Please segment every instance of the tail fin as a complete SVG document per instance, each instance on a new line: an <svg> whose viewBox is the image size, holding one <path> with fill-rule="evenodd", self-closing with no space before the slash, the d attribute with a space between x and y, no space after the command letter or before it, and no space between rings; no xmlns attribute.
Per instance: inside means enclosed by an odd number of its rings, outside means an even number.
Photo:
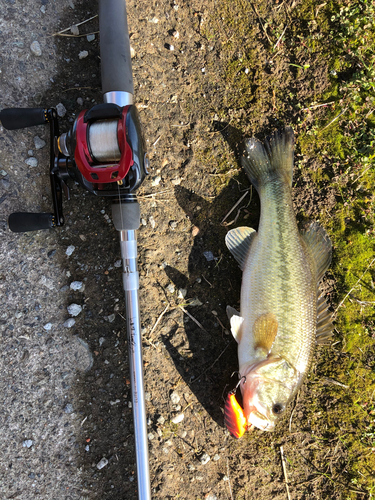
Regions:
<svg viewBox="0 0 375 500"><path fill-rule="evenodd" d="M246 151L241 160L242 165L254 187L257 188L271 180L282 177L288 185L292 186L294 147L294 134L291 127L287 127L283 132L277 131L265 142L265 146L258 140L254 138L245 140Z"/></svg>

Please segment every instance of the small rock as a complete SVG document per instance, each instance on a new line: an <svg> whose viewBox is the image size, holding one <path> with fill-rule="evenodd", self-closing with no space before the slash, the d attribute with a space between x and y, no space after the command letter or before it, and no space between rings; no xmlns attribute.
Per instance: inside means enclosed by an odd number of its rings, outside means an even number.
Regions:
<svg viewBox="0 0 375 500"><path fill-rule="evenodd" d="M171 419L171 422L175 424L181 423L184 419L184 414L182 413L180 413L178 414Z"/></svg>
<svg viewBox="0 0 375 500"><path fill-rule="evenodd" d="M214 461L218 461L220 459L220 455L219 454L215 454L213 458Z"/></svg>
<svg viewBox="0 0 375 500"><path fill-rule="evenodd" d="M151 394L149 392L145 392L145 400L149 402L151 401Z"/></svg>
<svg viewBox="0 0 375 500"><path fill-rule="evenodd" d="M181 184L182 180L179 176L178 178L172 180L171 183L176 186Z"/></svg>
<svg viewBox="0 0 375 500"><path fill-rule="evenodd" d="M88 42L91 42L95 40L95 34L88 34L86 37Z"/></svg>
<svg viewBox="0 0 375 500"><path fill-rule="evenodd" d="M59 103L58 105L57 103L56 110L59 117L64 117L66 115L67 111L65 107L62 103Z"/></svg>
<svg viewBox="0 0 375 500"><path fill-rule="evenodd" d="M105 342L105 338L104 337L100 337L99 340L99 346L101 347L104 342Z"/></svg>
<svg viewBox="0 0 375 500"><path fill-rule="evenodd" d="M165 418L162 416L160 416L157 420L157 422L161 425L163 425L165 422Z"/></svg>
<svg viewBox="0 0 375 500"><path fill-rule="evenodd" d="M193 237L196 237L199 233L200 230L199 229L197 226L193 226L191 233Z"/></svg>
<svg viewBox="0 0 375 500"><path fill-rule="evenodd" d="M169 226L170 226L172 230L176 229L178 224L177 223L176 221L170 221Z"/></svg>
<svg viewBox="0 0 375 500"><path fill-rule="evenodd" d="M108 316L107 317L108 322L112 323L115 319L116 315L114 314L112 314Z"/></svg>
<svg viewBox="0 0 375 500"><path fill-rule="evenodd" d="M46 331L50 331L52 328L52 324L50 323L48 323L43 326L43 327Z"/></svg>
<svg viewBox="0 0 375 500"><path fill-rule="evenodd" d="M159 185L161 181L161 176L159 175L155 177L154 178L152 181L151 185L154 187Z"/></svg>
<svg viewBox="0 0 375 500"><path fill-rule="evenodd" d="M169 284L166 288L167 291L172 294L175 292L175 288L174 284Z"/></svg>
<svg viewBox="0 0 375 500"><path fill-rule="evenodd" d="M119 268L122 266L122 260L121 259L117 260L114 264L114 267Z"/></svg>
<svg viewBox="0 0 375 500"><path fill-rule="evenodd" d="M70 288L75 291L82 290L83 284L83 282L79 281L74 281L70 284Z"/></svg>
<svg viewBox="0 0 375 500"><path fill-rule="evenodd" d="M178 290L178 299L183 299L185 298L187 293L187 289L182 289L182 288Z"/></svg>
<svg viewBox="0 0 375 500"><path fill-rule="evenodd" d="M116 405L121 402L120 399L116 399L115 401L110 401L110 404L113 405L111 406Z"/></svg>
<svg viewBox="0 0 375 500"><path fill-rule="evenodd" d="M88 57L88 51L84 50L85 51L81 51L78 56L80 60L85 58Z"/></svg>
<svg viewBox="0 0 375 500"><path fill-rule="evenodd" d="M143 218L141 219L141 223L144 227L145 226L147 225L147 221Z"/></svg>
<svg viewBox="0 0 375 500"><path fill-rule="evenodd" d="M189 302L189 306L195 307L203 305L203 304L198 298L194 298L193 300Z"/></svg>
<svg viewBox="0 0 375 500"><path fill-rule="evenodd" d="M96 464L97 469L101 470L103 468L107 465L108 465L108 460L104 457L98 462L97 466Z"/></svg>
<svg viewBox="0 0 375 500"><path fill-rule="evenodd" d="M64 327L69 328L73 327L75 324L76 323L74 319L72 318L70 318L64 322L63 325Z"/></svg>
<svg viewBox="0 0 375 500"><path fill-rule="evenodd" d="M89 445L86 445L85 450L87 453L90 449Z"/></svg>
<svg viewBox="0 0 375 500"><path fill-rule="evenodd" d="M76 25L72 25L70 28L71 34L77 36L79 35L79 27Z"/></svg>
<svg viewBox="0 0 375 500"><path fill-rule="evenodd" d="M23 440L22 446L27 448L31 448L33 444L33 441L31 440L25 440L24 442Z"/></svg>
<svg viewBox="0 0 375 500"><path fill-rule="evenodd" d="M31 157L26 160L25 159L25 163L31 167L37 167L38 165L38 161L35 157Z"/></svg>
<svg viewBox="0 0 375 500"><path fill-rule="evenodd" d="M71 245L66 249L66 255L68 256L72 255L73 251L74 253L75 247L76 246Z"/></svg>
<svg viewBox="0 0 375 500"><path fill-rule="evenodd" d="M33 156L34 152L33 154L33 150L28 150L28 154L30 157Z"/></svg>
<svg viewBox="0 0 375 500"><path fill-rule="evenodd" d="M154 229L156 225L156 223L153 217L154 216L150 216L149 218L149 222L152 228Z"/></svg>
<svg viewBox="0 0 375 500"><path fill-rule="evenodd" d="M40 56L42 55L42 51L40 45L38 41L33 41L30 46L30 49L32 53L36 56Z"/></svg>
<svg viewBox="0 0 375 500"><path fill-rule="evenodd" d="M77 304L73 303L74 304L70 304L67 308L69 314L74 317L79 315L80 314L82 310L82 306L81 306Z"/></svg>
<svg viewBox="0 0 375 500"><path fill-rule="evenodd" d="M180 397L178 393L174 391L170 394L170 397L172 404L177 405L179 403L180 399Z"/></svg>
<svg viewBox="0 0 375 500"><path fill-rule="evenodd" d="M153 433L148 433L148 438L150 441L154 439L154 437L155 437Z"/></svg>
<svg viewBox="0 0 375 500"><path fill-rule="evenodd" d="M77 99L77 104L81 106L83 106L84 103L83 98L79 97Z"/></svg>
<svg viewBox="0 0 375 500"><path fill-rule="evenodd" d="M210 262L214 260L214 256L212 252L210 251L206 251L204 252L203 253L203 254L207 261Z"/></svg>
<svg viewBox="0 0 375 500"><path fill-rule="evenodd" d="M36 475L35 477L35 473L31 472L32 473L28 474L28 477L31 479L35 479Z"/></svg>
<svg viewBox="0 0 375 500"><path fill-rule="evenodd" d="M135 56L136 55L135 50L131 45L130 48L131 59L133 59Z"/></svg>
<svg viewBox="0 0 375 500"><path fill-rule="evenodd" d="M65 413L69 414L73 413L74 409L73 411L73 405L70 403L69 403L65 406L64 411Z"/></svg>
<svg viewBox="0 0 375 500"><path fill-rule="evenodd" d="M205 500L218 500L218 497L213 493L212 492L208 493L205 497Z"/></svg>
<svg viewBox="0 0 375 500"><path fill-rule="evenodd" d="M9 180L5 179L1 179L0 181L0 185L4 190L8 191L10 187L10 183Z"/></svg>
<svg viewBox="0 0 375 500"><path fill-rule="evenodd" d="M39 137L35 135L34 140L35 147L37 150L41 149L46 146L46 142Z"/></svg>
<svg viewBox="0 0 375 500"><path fill-rule="evenodd" d="M8 175L8 174L5 170L1 169L0 171L0 175L4 177Z"/></svg>
<svg viewBox="0 0 375 500"><path fill-rule="evenodd" d="M165 454L169 454L170 450L169 448L165 447L164 446L163 451Z"/></svg>
<svg viewBox="0 0 375 500"><path fill-rule="evenodd" d="M200 461L202 464L203 465L207 464L210 460L210 456L206 453L202 453L204 454L200 457Z"/></svg>

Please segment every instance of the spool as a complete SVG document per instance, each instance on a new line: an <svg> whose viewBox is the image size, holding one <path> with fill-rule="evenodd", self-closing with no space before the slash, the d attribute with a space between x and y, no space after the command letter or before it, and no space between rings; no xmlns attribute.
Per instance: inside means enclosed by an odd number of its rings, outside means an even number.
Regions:
<svg viewBox="0 0 375 500"><path fill-rule="evenodd" d="M121 154L118 143L118 134L117 130L118 122L117 120L99 120L90 125L88 137L91 152L95 160L102 163L105 162L112 162L119 161L121 157Z"/></svg>

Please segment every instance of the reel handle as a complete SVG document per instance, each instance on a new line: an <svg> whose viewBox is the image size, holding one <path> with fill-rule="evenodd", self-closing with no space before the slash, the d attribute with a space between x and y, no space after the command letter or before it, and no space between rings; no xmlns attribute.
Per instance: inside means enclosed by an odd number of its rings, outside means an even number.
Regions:
<svg viewBox="0 0 375 500"><path fill-rule="evenodd" d="M5 129L11 130L29 127L38 125L42 125L48 122L47 109L41 108L9 108L3 109L0 113L0 119Z"/></svg>
<svg viewBox="0 0 375 500"><path fill-rule="evenodd" d="M37 213L21 212L12 213L9 217L8 222L10 230L14 232L22 232L33 231L43 229L49 229L55 227L55 219L53 214L47 213Z"/></svg>

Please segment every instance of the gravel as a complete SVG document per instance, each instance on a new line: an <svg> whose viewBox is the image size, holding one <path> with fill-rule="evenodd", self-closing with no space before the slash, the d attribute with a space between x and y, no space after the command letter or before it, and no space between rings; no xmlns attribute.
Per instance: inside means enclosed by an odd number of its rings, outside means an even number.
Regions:
<svg viewBox="0 0 375 500"><path fill-rule="evenodd" d="M66 115L67 111L65 107L62 103L60 103L56 105L56 110L59 117L64 117Z"/></svg>
<svg viewBox="0 0 375 500"><path fill-rule="evenodd" d="M27 159L26 158L25 163L31 167L33 167L33 168L38 166L38 161L35 157L31 157Z"/></svg>
<svg viewBox="0 0 375 500"><path fill-rule="evenodd" d="M66 255L68 256L72 255L73 251L74 253L75 247L74 245L70 245L66 250Z"/></svg>
<svg viewBox="0 0 375 500"><path fill-rule="evenodd" d="M104 468L104 467L108 465L108 463L109 463L107 458L103 457L97 464L96 466L98 470L100 470Z"/></svg>
<svg viewBox="0 0 375 500"><path fill-rule="evenodd" d="M40 57L42 55L42 51L40 45L38 41L33 41L30 46L30 49L33 55Z"/></svg>
<svg viewBox="0 0 375 500"><path fill-rule="evenodd" d="M38 150L44 148L46 146L46 142L44 140L37 136L35 136L34 139L35 148Z"/></svg>
<svg viewBox="0 0 375 500"><path fill-rule="evenodd" d="M81 312L83 307L75 303L72 304L70 304L67 308L69 314L74 317L78 316Z"/></svg>
<svg viewBox="0 0 375 500"><path fill-rule="evenodd" d="M74 326L76 322L73 318L70 318L64 322L63 325L64 327L69 328L73 327Z"/></svg>

